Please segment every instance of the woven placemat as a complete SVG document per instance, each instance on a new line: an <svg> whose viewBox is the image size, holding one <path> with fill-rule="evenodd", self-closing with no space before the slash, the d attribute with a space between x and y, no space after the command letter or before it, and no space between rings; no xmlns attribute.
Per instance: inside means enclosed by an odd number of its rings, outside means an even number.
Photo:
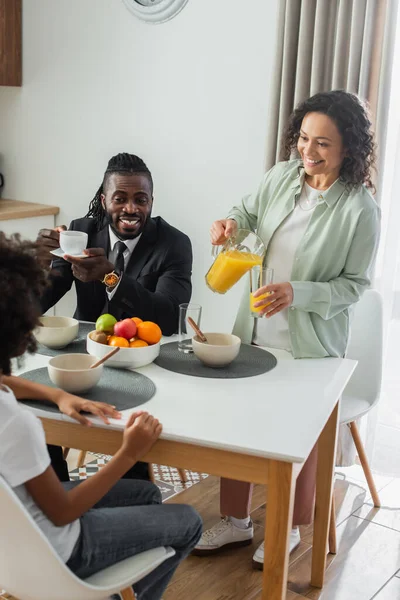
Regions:
<svg viewBox="0 0 400 600"><path fill-rule="evenodd" d="M116 409L120 411L137 407L143 404L152 398L156 391L156 387L152 380L145 376L136 372L119 370L105 367L101 378L98 384L93 388L87 392L78 395L89 400L96 401L105 402L116 406ZM49 386L54 387L49 377L47 367L44 367L23 373L20 377L32 381ZM34 400L23 400L23 404L52 412L59 412L56 405L44 401Z"/></svg>
<svg viewBox="0 0 400 600"><path fill-rule="evenodd" d="M167 370L182 374L198 377L213 378L242 378L255 376L268 372L276 366L277 362L276 357L269 352L248 344L242 344L240 350L238 357L228 366L220 368L213 368L203 365L194 353L186 354L179 351L177 341L161 345L160 354L154 361L157 365Z"/></svg>
<svg viewBox="0 0 400 600"><path fill-rule="evenodd" d="M95 323L80 322L79 327L78 336L71 343L66 346L62 348L56 349L49 348L43 345L38 343L38 347L36 351L39 354L49 356L55 356L66 353L86 353L86 342L87 334L95 328Z"/></svg>

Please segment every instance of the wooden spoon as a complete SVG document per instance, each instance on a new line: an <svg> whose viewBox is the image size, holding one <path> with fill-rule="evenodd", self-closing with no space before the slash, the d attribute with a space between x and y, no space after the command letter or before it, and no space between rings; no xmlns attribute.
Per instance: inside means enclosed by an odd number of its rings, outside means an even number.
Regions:
<svg viewBox="0 0 400 600"><path fill-rule="evenodd" d="M187 320L190 325L196 333L200 340L204 343L208 343L208 341L206 337L203 333L199 328L195 322L191 317L187 317Z"/></svg>
<svg viewBox="0 0 400 600"><path fill-rule="evenodd" d="M97 367L102 364L114 355L120 350L120 347L114 347L114 348L99 360L92 365L91 365L90 369L96 368Z"/></svg>

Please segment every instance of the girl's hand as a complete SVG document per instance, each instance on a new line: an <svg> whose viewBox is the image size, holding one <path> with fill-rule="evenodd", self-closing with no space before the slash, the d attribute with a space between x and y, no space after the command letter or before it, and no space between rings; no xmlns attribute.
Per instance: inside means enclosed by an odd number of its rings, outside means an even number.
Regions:
<svg viewBox="0 0 400 600"><path fill-rule="evenodd" d="M108 417L117 419L121 418L121 414L115 409L115 406L101 402L90 401L62 391L56 401L57 406L61 412L69 416L84 425L91 426L91 421L81 414L81 411L88 412L101 418L105 424L109 424Z"/></svg>
<svg viewBox="0 0 400 600"><path fill-rule="evenodd" d="M213 223L211 227L210 232L211 243L214 245L220 245L224 244L229 237L234 233L235 233L238 227L236 221L232 219L226 219L224 220L218 220Z"/></svg>
<svg viewBox="0 0 400 600"><path fill-rule="evenodd" d="M148 413L143 411L138 411L131 414L127 422L123 437L122 452L134 462L141 459L152 447L162 432L162 426L157 419Z"/></svg>
<svg viewBox="0 0 400 600"><path fill-rule="evenodd" d="M254 293L254 299L264 294L269 293L268 297L262 299L258 302L254 304L254 307L264 306L264 308L259 312L269 318L282 310L291 306L293 299L293 289L290 282L270 284L259 289ZM264 305L268 302L267 306Z"/></svg>

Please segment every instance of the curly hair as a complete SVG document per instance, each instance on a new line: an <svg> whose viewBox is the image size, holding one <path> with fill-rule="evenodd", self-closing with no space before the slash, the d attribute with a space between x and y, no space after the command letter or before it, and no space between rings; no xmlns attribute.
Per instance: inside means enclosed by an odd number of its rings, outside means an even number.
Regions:
<svg viewBox="0 0 400 600"><path fill-rule="evenodd" d="M85 217L92 217L96 222L97 229L100 230L103 225L104 218L106 215L101 203L101 196L103 193L109 177L113 174L143 174L147 176L150 182L151 190L153 190L153 183L152 176L150 171L142 159L138 156L127 153L120 153L110 159L101 184L89 205L89 210Z"/></svg>
<svg viewBox="0 0 400 600"><path fill-rule="evenodd" d="M341 180L352 187L356 187L363 183L369 188L375 189L372 180L372 171L375 167L376 155L376 146L366 105L355 95L342 90L336 90L328 92L318 93L298 105L291 115L282 141L282 151L284 160L289 160L292 151L296 150L303 118L309 113L314 112L325 114L333 120L341 135L344 147L347 153L341 166L340 173Z"/></svg>
<svg viewBox="0 0 400 600"><path fill-rule="evenodd" d="M41 311L39 299L47 284L47 274L38 258L35 244L27 241L21 241L20 236L16 234L8 238L0 231L0 279L1 283L0 304L0 317L2 336L0 347L0 374L8 376L11 372L11 359L20 355L25 351L34 352L36 348L36 342L32 332L37 325Z"/></svg>

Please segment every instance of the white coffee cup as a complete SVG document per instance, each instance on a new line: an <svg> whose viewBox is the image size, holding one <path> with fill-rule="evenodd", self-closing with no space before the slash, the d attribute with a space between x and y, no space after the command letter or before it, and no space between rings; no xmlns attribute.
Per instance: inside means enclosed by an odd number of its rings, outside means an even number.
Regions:
<svg viewBox="0 0 400 600"><path fill-rule="evenodd" d="M83 250L87 247L88 236L89 235L85 232L69 230L67 231L61 231L59 236L59 240L60 246L62 250L65 254L76 255L82 254Z"/></svg>

